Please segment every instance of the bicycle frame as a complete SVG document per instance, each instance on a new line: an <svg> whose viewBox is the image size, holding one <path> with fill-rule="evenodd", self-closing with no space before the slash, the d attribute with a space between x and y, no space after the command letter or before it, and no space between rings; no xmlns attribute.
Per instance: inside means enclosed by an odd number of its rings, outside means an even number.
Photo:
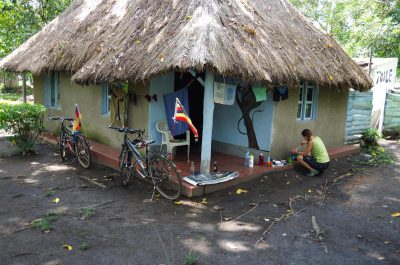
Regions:
<svg viewBox="0 0 400 265"><path fill-rule="evenodd" d="M124 145L127 146L128 156L127 167L132 167L131 163L132 159L132 155L133 155L135 159L135 163L133 164L139 164L140 168L141 168L142 172L136 171L144 178L148 176L149 174L148 170L149 166L148 159L148 148L147 144L145 150L146 154L146 158L144 159L135 146L132 142L137 142L137 143L141 142L141 139L138 139L131 141L127 135L127 133L124 133ZM143 160L145 163L145 165L143 165ZM124 148L124 146L122 150L126 150ZM141 173L144 172L144 176L143 173Z"/></svg>
<svg viewBox="0 0 400 265"><path fill-rule="evenodd" d="M66 143L74 143L75 142L77 137L82 133L78 132L80 131L74 132L65 124L66 120L67 122L72 120L68 118L61 118L61 133L65 133L64 134L66 137ZM74 154L74 150L73 146L68 146L70 151Z"/></svg>

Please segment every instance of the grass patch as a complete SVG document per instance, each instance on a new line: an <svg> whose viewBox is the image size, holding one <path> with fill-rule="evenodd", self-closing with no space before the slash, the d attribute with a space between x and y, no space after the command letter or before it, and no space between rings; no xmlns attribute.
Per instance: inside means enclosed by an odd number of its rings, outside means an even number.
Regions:
<svg viewBox="0 0 400 265"><path fill-rule="evenodd" d="M78 249L82 251L85 251L89 249L90 248L88 244L86 243L81 243L83 244L79 245Z"/></svg>
<svg viewBox="0 0 400 265"><path fill-rule="evenodd" d="M82 216L81 219L87 219L93 216L95 212L95 209L90 207L86 207L88 208L83 208L81 212Z"/></svg>
<svg viewBox="0 0 400 265"><path fill-rule="evenodd" d="M23 97L22 93L0 93L0 100L11 101L16 101L21 98Z"/></svg>
<svg viewBox="0 0 400 265"><path fill-rule="evenodd" d="M186 257L185 264L186 265L192 265L196 264L197 260L198 262L198 257L195 255L191 253L191 252L190 250Z"/></svg>
<svg viewBox="0 0 400 265"><path fill-rule="evenodd" d="M46 197L50 197L54 195L56 193L53 191L47 191L44 196Z"/></svg>
<svg viewBox="0 0 400 265"><path fill-rule="evenodd" d="M356 164L363 165L377 166L384 165L390 165L395 163L395 156L391 153L387 152L383 147L379 146L375 146L373 147L363 148L361 153L370 158L363 160L353 160L352 162Z"/></svg>
<svg viewBox="0 0 400 265"><path fill-rule="evenodd" d="M43 232L52 230L54 229L53 222L57 220L59 217L60 216L56 213L52 212L48 212L45 217L38 219L33 221L31 225L32 228L35 229L39 230Z"/></svg>

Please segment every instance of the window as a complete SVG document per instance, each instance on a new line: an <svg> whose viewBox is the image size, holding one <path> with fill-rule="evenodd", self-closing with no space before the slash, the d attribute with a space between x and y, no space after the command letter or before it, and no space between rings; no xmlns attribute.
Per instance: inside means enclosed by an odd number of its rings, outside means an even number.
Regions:
<svg viewBox="0 0 400 265"><path fill-rule="evenodd" d="M57 72L53 72L51 73L47 73L45 76L45 106L48 108L59 108L59 101L60 97L59 90L59 73Z"/></svg>
<svg viewBox="0 0 400 265"><path fill-rule="evenodd" d="M110 113L110 109L111 95L108 82L102 85L102 92L101 109L101 113L104 115L109 115Z"/></svg>
<svg viewBox="0 0 400 265"><path fill-rule="evenodd" d="M303 82L300 86L300 90L297 111L297 120L315 120L316 116L316 111L317 91L316 87L313 82Z"/></svg>

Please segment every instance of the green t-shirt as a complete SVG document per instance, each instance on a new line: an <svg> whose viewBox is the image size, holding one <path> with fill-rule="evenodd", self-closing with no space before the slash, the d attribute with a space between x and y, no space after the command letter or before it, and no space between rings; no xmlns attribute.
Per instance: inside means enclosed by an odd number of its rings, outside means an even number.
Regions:
<svg viewBox="0 0 400 265"><path fill-rule="evenodd" d="M330 161L330 159L328 153L324 144L320 138L316 136L315 136L313 140L314 143L311 152L311 154L318 163L326 163Z"/></svg>

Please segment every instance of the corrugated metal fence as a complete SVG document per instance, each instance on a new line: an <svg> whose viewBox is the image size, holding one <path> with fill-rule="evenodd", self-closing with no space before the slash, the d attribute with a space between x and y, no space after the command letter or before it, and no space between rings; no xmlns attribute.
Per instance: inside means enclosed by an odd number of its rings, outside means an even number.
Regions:
<svg viewBox="0 0 400 265"><path fill-rule="evenodd" d="M387 92L385 108L384 121L384 129L385 131L389 131L394 128L396 127L400 127L400 94L388 93Z"/></svg>
<svg viewBox="0 0 400 265"><path fill-rule="evenodd" d="M372 91L363 93L355 91L350 91L348 104L346 124L345 139L345 144L352 143L356 143L360 141L361 135L366 129L370 128L371 115L372 109Z"/></svg>

